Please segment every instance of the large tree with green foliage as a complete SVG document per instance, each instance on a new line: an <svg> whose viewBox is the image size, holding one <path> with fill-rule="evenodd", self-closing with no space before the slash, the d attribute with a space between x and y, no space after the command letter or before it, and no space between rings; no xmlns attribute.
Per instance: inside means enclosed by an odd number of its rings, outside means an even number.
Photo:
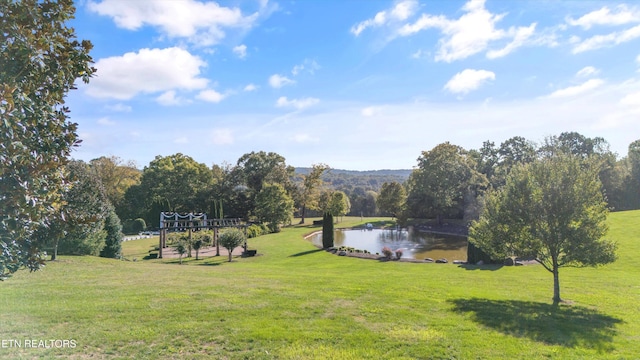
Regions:
<svg viewBox="0 0 640 360"><path fill-rule="evenodd" d="M229 175L233 178L235 185L232 195L236 197L236 201L241 205L244 203L246 213L241 215L242 217L249 218L254 212L256 208L256 198L262 189L264 184L280 184L287 192L290 196L295 191L293 182L291 180L294 174L294 168L286 165L285 158L277 153L260 151L245 154L239 158L236 165Z"/></svg>
<svg viewBox="0 0 640 360"><path fill-rule="evenodd" d="M325 164L313 164L311 169L308 174L301 175L302 181L299 186L298 193L298 200L301 210L301 219L300 224L304 224L305 220L306 210L319 210L318 203L320 193L319 188L323 182L321 177L329 168L329 166Z"/></svg>
<svg viewBox="0 0 640 360"><path fill-rule="evenodd" d="M212 172L205 164L199 163L189 156L179 153L165 157L157 155L143 171L139 188L131 189L132 193L143 198L146 212L144 218L148 224L157 224L160 211L191 212L208 211L207 195L213 182ZM143 202L138 199L138 203Z"/></svg>
<svg viewBox="0 0 640 360"><path fill-rule="evenodd" d="M105 194L120 216L126 215L127 211L122 210L125 193L129 187L139 184L142 172L136 168L135 162L131 161L126 162L120 158L115 156L106 157L106 155L98 158L91 160L89 164L100 180L105 190Z"/></svg>
<svg viewBox="0 0 640 360"><path fill-rule="evenodd" d="M329 213L335 217L342 216L346 215L350 211L351 205L349 198L344 191L331 191L323 193L321 197L321 201L322 208L325 213Z"/></svg>
<svg viewBox="0 0 640 360"><path fill-rule="evenodd" d="M385 182L382 186L377 201L377 205L381 214L390 215L397 217L403 209L406 199L406 192L402 184L395 182Z"/></svg>
<svg viewBox="0 0 640 360"><path fill-rule="evenodd" d="M278 184L265 184L256 197L256 206L255 213L258 220L267 224L271 232L280 232L280 224L289 222L292 218L295 204L282 185Z"/></svg>
<svg viewBox="0 0 640 360"><path fill-rule="evenodd" d="M24 266L35 271L43 265L42 249L33 236L35 231L46 223L47 219L60 211L62 191L65 185L63 168L72 148L79 143L76 132L77 124L68 121L69 109L64 106L64 98L79 77L87 83L95 70L90 65L92 61L89 52L92 46L89 41L78 41L73 28L67 27L65 23L74 17L75 9L71 0L50 1L22 0L11 1L3 0L0 6L0 281Z"/></svg>
<svg viewBox="0 0 640 360"><path fill-rule="evenodd" d="M534 259L553 275L554 281L553 303L560 303L559 268L566 266L594 266L615 261L615 244L603 238L607 230L606 221L608 210L602 191L597 167L588 161L574 156L561 154L538 160L526 165L520 165L513 168L503 188L490 191L485 198L485 206L478 221L473 222L468 240L494 258L517 257Z"/></svg>
<svg viewBox="0 0 640 360"><path fill-rule="evenodd" d="M409 191L407 201L407 208L410 214L415 217L437 217L440 221L444 216L453 217L463 216L466 194L473 193L472 199L488 185L486 177L475 169L473 160L464 149L446 142L438 145L429 151L423 151L418 160L418 166L411 175L408 181Z"/></svg>

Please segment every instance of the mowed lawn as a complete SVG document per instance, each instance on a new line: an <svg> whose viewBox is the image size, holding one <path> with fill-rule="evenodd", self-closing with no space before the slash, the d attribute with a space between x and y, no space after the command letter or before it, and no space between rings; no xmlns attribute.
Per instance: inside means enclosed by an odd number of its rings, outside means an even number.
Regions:
<svg viewBox="0 0 640 360"><path fill-rule="evenodd" d="M307 226L287 228L283 232L250 240L250 247L258 250L260 257L235 259L229 264L224 257L189 260L178 266L177 259L143 260L155 239L125 242L125 253L138 262L64 256L36 274L22 271L0 285L0 339L75 340L76 348L55 349L0 347L0 358L50 358L95 359L108 358L243 359L536 359L636 359L640 354L640 211L611 213L609 237L619 242L618 262L599 268L569 268L560 270L561 294L570 303L552 307L552 276L540 266L504 267L466 267L450 264L434 264L378 261L336 256L313 247L302 236L319 228ZM359 224L373 219L346 218L340 225Z"/></svg>

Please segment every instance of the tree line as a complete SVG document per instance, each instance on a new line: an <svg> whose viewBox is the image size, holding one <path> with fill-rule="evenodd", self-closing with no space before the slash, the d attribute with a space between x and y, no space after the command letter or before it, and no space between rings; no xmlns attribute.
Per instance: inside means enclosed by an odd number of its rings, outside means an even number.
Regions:
<svg viewBox="0 0 640 360"><path fill-rule="evenodd" d="M332 171L326 164L315 164L302 173L296 173L294 168L286 164L285 158L277 153L260 151L247 153L239 158L235 164L215 164L210 167L182 154L158 156L140 171L131 164L114 157L103 157L91 161L89 165L101 181L109 200L129 231L142 220L150 228L156 227L160 211L200 212L269 223L271 231L278 231L281 225L291 222L294 215L302 219L328 212L337 217L345 215L370 216L378 215L395 216L402 220L412 218L456 218L470 221L478 217L483 196L488 189L498 189L504 186L508 175L514 167L556 154L567 154L592 162L597 169L609 209L616 210L640 209L640 140L629 145L629 154L619 159L609 149L609 145L603 138L589 138L573 131L545 138L539 145L522 137L510 138L498 146L487 140L481 148L468 150L446 142L420 154L416 165L406 182L390 181L374 187L336 185L325 180Z"/></svg>

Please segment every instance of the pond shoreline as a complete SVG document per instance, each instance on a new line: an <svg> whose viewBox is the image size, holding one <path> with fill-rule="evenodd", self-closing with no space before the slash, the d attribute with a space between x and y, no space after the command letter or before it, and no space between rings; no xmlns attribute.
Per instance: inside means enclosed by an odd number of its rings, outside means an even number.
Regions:
<svg viewBox="0 0 640 360"><path fill-rule="evenodd" d="M316 248L324 250L335 255L371 260L377 260L381 262L395 262L418 263L441 263L436 260L428 258L424 259L406 258L402 258L398 259L394 257L388 258L383 255L352 251L341 251L338 247L324 248L312 242L312 243ZM423 224L423 225L413 226L418 232L439 235L459 236L466 236L466 229L464 235L460 234L460 228L455 231L443 231L440 229L447 228L447 230L453 230L446 225L437 230L435 230L428 226ZM335 231L365 230L367 229L363 226L355 226L357 227L336 228ZM446 263L459 265L463 265L467 264L466 260L452 259L454 260L446 259ZM303 239L307 240L311 237L322 233L322 230L318 230L311 233L304 235ZM397 227L377 227L376 230L393 230Z"/></svg>

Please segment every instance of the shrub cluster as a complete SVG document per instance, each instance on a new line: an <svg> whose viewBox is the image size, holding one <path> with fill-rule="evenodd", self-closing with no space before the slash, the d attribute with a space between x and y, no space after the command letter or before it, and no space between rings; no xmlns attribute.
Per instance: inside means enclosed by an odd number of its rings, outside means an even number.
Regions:
<svg viewBox="0 0 640 360"><path fill-rule="evenodd" d="M247 238L254 238L259 236L264 235L269 233L269 230L267 226L263 224L253 224L248 227L247 226L246 232Z"/></svg>

